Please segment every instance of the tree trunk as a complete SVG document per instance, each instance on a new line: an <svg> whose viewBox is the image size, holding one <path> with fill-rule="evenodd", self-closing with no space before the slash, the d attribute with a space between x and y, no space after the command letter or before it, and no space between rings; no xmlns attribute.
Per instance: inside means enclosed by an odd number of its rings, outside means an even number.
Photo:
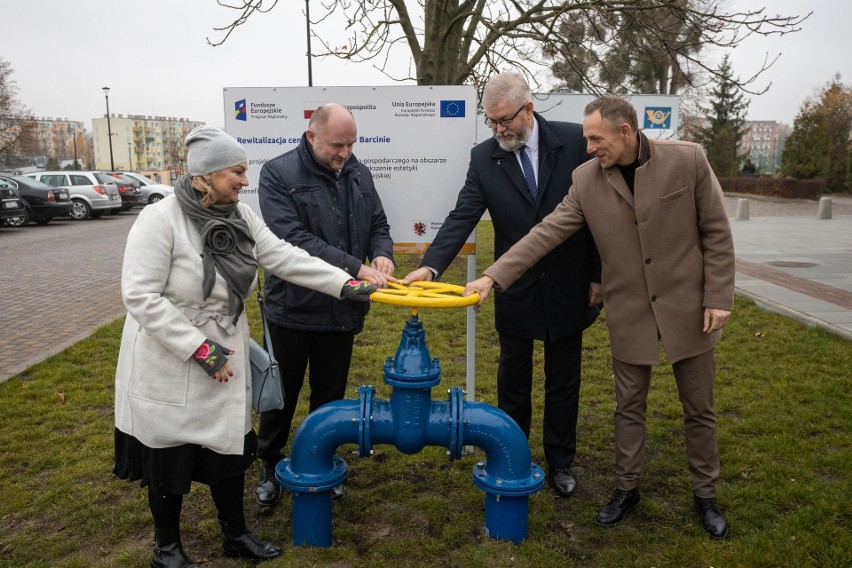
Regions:
<svg viewBox="0 0 852 568"><path fill-rule="evenodd" d="M467 63L468 53L462 53L464 26L466 18L462 17L459 0L427 0L425 7L425 35L419 60L415 60L417 72L417 84L422 85L440 85L463 84L470 73Z"/></svg>

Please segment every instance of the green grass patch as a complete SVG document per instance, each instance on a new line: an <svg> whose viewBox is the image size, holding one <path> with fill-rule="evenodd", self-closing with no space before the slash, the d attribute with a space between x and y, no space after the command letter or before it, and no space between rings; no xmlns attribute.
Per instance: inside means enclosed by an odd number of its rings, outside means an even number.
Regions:
<svg viewBox="0 0 852 568"><path fill-rule="evenodd" d="M559 498L548 487L530 498L529 538L518 546L484 537L484 493L471 482L472 466L485 456L478 450L457 461L448 461L445 448L432 447L408 456L389 446L377 446L371 459L358 459L354 443L338 449L349 465L345 499L333 506L334 546L328 549L292 548L289 496L270 512L261 511L253 501L257 466L247 472L246 509L249 524L258 536L286 546L284 556L264 566L401 567L607 566L618 567L745 567L758 566L843 567L852 565L852 499L850 433L852 414L850 342L761 309L740 297L717 352L716 400L722 468L719 498L731 527L730 539L709 541L692 511L680 405L669 366L655 369L649 402L648 447L641 507L616 529L596 528L594 517L613 489L613 384L604 316L587 331L584 343L584 369L575 471L580 483L575 497ZM0 385L0 567L147 567L151 556L153 532L144 489L112 477L113 382L122 321L102 327L89 338ZM381 381L385 359L395 354L408 309L374 303L364 331L357 337L347 398L356 398L360 384L376 385L376 398L387 399L391 389ZM446 399L446 388L465 385L465 310L421 309L429 349L442 363L443 381L432 393L435 399ZM215 511L206 486L196 486L185 500L182 522L185 549L204 566L237 567L244 563L223 557ZM477 315L476 399L496 405L497 336L493 328L493 302L489 301ZM532 459L544 466L540 420L543 404L543 361L539 345L535 353L535 416L531 436ZM478 271L492 262L492 224L483 221L479 230ZM458 259L443 278L450 283L466 281L466 260ZM261 337L256 303L247 303L254 336ZM403 257L397 274L403 275L416 266L417 258ZM307 414L307 401L301 401L296 423Z"/></svg>

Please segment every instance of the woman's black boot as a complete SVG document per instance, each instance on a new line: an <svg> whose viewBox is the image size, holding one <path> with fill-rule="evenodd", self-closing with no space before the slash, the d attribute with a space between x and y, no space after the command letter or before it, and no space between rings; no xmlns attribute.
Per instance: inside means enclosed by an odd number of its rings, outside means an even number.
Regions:
<svg viewBox="0 0 852 568"><path fill-rule="evenodd" d="M229 521L219 521L223 534L223 551L226 556L235 557L260 561L273 559L281 555L282 549L268 542L260 541L247 529L244 516L240 516Z"/></svg>
<svg viewBox="0 0 852 568"><path fill-rule="evenodd" d="M171 529L155 529L155 535L156 543L153 556L151 560L151 568L200 568L198 564L186 555L181 545L179 528Z"/></svg>

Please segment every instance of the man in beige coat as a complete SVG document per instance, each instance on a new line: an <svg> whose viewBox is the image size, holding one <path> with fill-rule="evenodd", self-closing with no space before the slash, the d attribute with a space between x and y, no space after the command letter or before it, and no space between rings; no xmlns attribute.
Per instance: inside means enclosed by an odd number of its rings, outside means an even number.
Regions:
<svg viewBox="0 0 852 568"><path fill-rule="evenodd" d="M616 443L616 489L611 501L599 511L596 523L607 528L619 524L640 502L639 488L645 452L645 411L652 366L659 364L659 340L663 342L668 361L672 364L685 416L688 461L696 509L704 528L715 539L727 535L727 524L716 503L715 489L720 470L713 399L714 366L713 350L732 311L735 267L733 244L721 189L699 145L680 141L650 141L639 131L635 109L621 97L605 96L586 106L583 127L589 154L596 157L575 170L570 192L556 209L488 269L480 279L468 284L466 294L478 292L484 302L492 286L499 290L506 289L536 261L581 228L588 224L601 256L604 303L611 341L612 365L616 381L615 439Z"/></svg>

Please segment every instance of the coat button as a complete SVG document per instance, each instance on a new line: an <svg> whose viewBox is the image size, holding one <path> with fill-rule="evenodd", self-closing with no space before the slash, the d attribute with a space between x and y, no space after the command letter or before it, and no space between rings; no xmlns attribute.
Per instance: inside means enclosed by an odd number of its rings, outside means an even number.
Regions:
<svg viewBox="0 0 852 568"><path fill-rule="evenodd" d="M646 265L651 263L651 259L646 257L645 262Z"/></svg>
<svg viewBox="0 0 852 568"><path fill-rule="evenodd" d="M652 295L651 297L651 301L654 302L656 301L657 297L656 295Z"/></svg>

